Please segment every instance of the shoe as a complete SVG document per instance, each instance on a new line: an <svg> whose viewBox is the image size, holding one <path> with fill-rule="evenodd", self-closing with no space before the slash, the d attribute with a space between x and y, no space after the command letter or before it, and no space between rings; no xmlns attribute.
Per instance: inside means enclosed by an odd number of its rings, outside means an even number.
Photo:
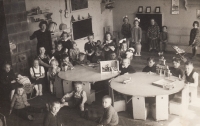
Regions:
<svg viewBox="0 0 200 126"><path fill-rule="evenodd" d="M43 95L42 92L39 92L39 96L42 96Z"/></svg>

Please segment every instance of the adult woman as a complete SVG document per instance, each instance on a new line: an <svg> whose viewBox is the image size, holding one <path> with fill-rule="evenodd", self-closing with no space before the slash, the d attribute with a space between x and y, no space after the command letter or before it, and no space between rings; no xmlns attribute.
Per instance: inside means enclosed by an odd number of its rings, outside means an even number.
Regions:
<svg viewBox="0 0 200 126"><path fill-rule="evenodd" d="M151 51L153 49L158 50L159 49L159 45L158 42L159 44L159 39L160 29L158 25L157 24L154 19L151 19L151 27L150 25L147 31L147 36L149 40L149 51Z"/></svg>
<svg viewBox="0 0 200 126"><path fill-rule="evenodd" d="M50 31L49 31L45 28L47 28L47 22L45 21L41 21L39 24L40 29L36 31L30 36L30 40L32 40L36 38L37 38L38 43L37 44L37 52L39 55L39 49L40 47L44 47L46 49L46 53L49 55L51 55L52 50L53 52L52 43L51 35Z"/></svg>
<svg viewBox="0 0 200 126"><path fill-rule="evenodd" d="M109 60L111 52L116 52L117 50L116 42L113 40L112 35L110 32L107 32L105 35L105 39L104 37L105 41L103 43L104 55L106 56L104 56L106 60Z"/></svg>
<svg viewBox="0 0 200 126"><path fill-rule="evenodd" d="M96 45L97 44L93 41L94 37L93 35L89 35L88 38L89 41L87 43L86 42L84 47L87 57L87 59L91 62L95 52Z"/></svg>

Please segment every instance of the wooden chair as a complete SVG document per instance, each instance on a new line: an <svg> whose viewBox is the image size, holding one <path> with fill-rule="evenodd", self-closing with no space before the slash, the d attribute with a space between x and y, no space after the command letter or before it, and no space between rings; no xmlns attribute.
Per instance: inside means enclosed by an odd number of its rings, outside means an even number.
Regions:
<svg viewBox="0 0 200 126"><path fill-rule="evenodd" d="M0 126L7 126L6 119L4 115L0 113Z"/></svg>
<svg viewBox="0 0 200 126"><path fill-rule="evenodd" d="M182 90L181 95L181 97L175 96L175 98L170 101L169 108L170 115L171 114L176 114L174 115L184 116L186 113L188 109L189 101L189 87L187 86Z"/></svg>

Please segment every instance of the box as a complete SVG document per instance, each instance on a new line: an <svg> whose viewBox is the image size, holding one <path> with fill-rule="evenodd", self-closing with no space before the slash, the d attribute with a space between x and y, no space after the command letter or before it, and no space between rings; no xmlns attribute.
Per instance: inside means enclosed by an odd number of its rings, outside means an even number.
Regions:
<svg viewBox="0 0 200 126"><path fill-rule="evenodd" d="M115 60L111 60L109 61L100 61L100 73L105 73L114 72L118 72L119 70L119 61Z"/></svg>

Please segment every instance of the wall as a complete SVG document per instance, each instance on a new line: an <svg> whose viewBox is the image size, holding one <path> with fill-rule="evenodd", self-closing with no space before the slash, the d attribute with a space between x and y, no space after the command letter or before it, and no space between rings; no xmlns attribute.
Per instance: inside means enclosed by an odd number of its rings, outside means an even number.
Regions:
<svg viewBox="0 0 200 126"><path fill-rule="evenodd" d="M188 45L189 37L190 29L191 31L193 21L196 20L200 21L200 20L196 18L196 9L200 9L200 1L198 0L187 0L189 5L188 6L188 10L185 9L184 4L184 0L179 0L180 8L180 14L176 15L172 15L171 12L171 0L116 0L115 3L115 9L113 10L114 30L116 31L120 31L122 23L122 17L126 15L130 18L131 25L135 17L134 15L137 13L139 6L143 6L143 12L144 14L147 6L151 6L151 13L153 13L156 6L160 6L161 10L161 12L163 15L163 25L164 25L168 26L169 40L170 43L180 45Z"/></svg>
<svg viewBox="0 0 200 126"><path fill-rule="evenodd" d="M64 12L62 16L63 22L63 23L67 24L68 27L70 27L71 23L70 24L71 16L72 15L73 15L75 19L76 21L78 17L78 15L85 17L85 18L88 17L88 12L92 17L92 23L95 40L102 40L103 38L103 27L108 26L114 27L113 26L113 18L112 11L106 10L101 13L101 9L100 0L89 0L89 8L84 10L74 11L76 12L69 13L69 17L67 18L64 17ZM25 0L26 2L26 9L29 10L38 6L39 6L41 10L48 9L49 9L49 12L53 12L52 19L58 24L57 28L57 30L60 23L61 23L59 9L65 10L65 0ZM84 49L84 45L87 40L88 39L84 38L76 41L81 51L85 50ZM29 27L31 32L30 33L31 35L33 31L38 29L38 24L34 24L36 25L32 27ZM67 0L68 2L68 7L70 10L70 7L69 0Z"/></svg>

